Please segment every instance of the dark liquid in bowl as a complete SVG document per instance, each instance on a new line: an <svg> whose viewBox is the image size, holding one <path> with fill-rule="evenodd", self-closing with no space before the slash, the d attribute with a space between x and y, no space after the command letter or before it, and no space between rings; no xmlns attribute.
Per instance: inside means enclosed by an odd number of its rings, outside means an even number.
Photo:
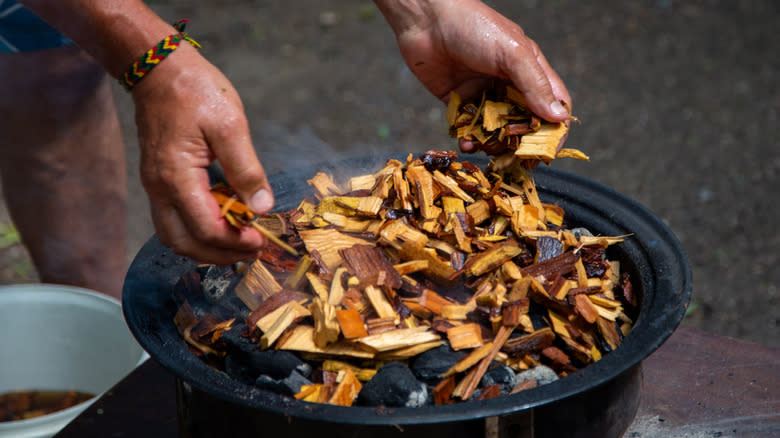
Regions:
<svg viewBox="0 0 780 438"><path fill-rule="evenodd" d="M63 391L56 391L52 390L38 391L33 390L31 391L17 391L0 394L0 422L23 420L38 417L69 408L94 397L92 394L71 390Z"/></svg>

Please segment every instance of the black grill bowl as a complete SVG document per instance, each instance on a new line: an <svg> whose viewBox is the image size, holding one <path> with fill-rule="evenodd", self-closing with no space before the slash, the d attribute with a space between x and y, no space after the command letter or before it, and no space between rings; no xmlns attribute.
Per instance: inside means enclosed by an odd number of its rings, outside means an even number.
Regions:
<svg viewBox="0 0 780 438"><path fill-rule="evenodd" d="M510 437L620 437L636 415L641 389L641 362L669 337L681 321L690 298L692 278L687 258L678 240L667 226L645 207L608 187L576 175L541 166L534 173L539 194L544 202L560 205L570 226L585 226L597 235L632 235L620 243L609 248L608 256L621 262L622 269L630 273L640 302L638 315L633 328L620 347L597 362L553 383L508 396L488 400L433 407L381 409L364 407L342 407L307 403L245 385L210 367L191 352L175 328L173 317L177 309L171 295L174 285L181 276L194 268L196 262L174 254L153 236L137 254L125 279L122 301L126 320L137 340L150 355L174 375L177 381L180 433L182 437L230 436L236 433L252 432L254 436L333 437ZM270 176L279 211L295 208L304 196L312 192L305 181L320 170L340 175L347 169L354 175L374 171L383 165L388 157L359 159L284 172ZM471 157L470 161L484 168L485 158Z"/></svg>

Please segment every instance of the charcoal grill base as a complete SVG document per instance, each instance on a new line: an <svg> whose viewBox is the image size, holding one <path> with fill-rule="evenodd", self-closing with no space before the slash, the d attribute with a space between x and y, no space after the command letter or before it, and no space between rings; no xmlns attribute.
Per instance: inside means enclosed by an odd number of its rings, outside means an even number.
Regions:
<svg viewBox="0 0 780 438"><path fill-rule="evenodd" d="M621 261L621 269L630 273L639 304L639 312L632 329L621 346L598 361L555 382L503 397L459 404L379 411L368 407L344 407L302 402L243 384L216 370L193 354L178 332L172 319L178 309L171 296L172 288L181 276L195 268L195 261L175 255L155 238L150 239L137 255L126 277L123 293L123 308L129 327L145 350L179 379L180 430L183 437L231 436L231 432L251 432L252 436L371 437L513 437L618 437L627 429L637 410L641 386L641 361L665 341L681 321L691 293L691 271L681 245L669 228L649 210L614 190L584 178L541 166L535 173L537 188L543 201L558 205L566 212L567 222L572 226L584 226L597 235L628 235L625 241L610 248L609 258ZM281 173L270 177L280 211L294 208L311 189L305 181L317 171L338 172L318 165L311 168ZM377 169L386 158L368 157L364 160L352 160L340 169ZM486 160L473 160L483 168Z"/></svg>
<svg viewBox="0 0 780 438"><path fill-rule="evenodd" d="M276 437L281 436L323 438L479 438L557 438L561 437L584 438L620 438L634 419L639 405L642 381L641 364L637 364L613 380L572 397L549 404L505 415L466 420L396 426L347 424L288 417L222 400L197 389L177 378L177 404L180 438L210 438L216 436L235 436ZM464 413L469 408L464 404Z"/></svg>

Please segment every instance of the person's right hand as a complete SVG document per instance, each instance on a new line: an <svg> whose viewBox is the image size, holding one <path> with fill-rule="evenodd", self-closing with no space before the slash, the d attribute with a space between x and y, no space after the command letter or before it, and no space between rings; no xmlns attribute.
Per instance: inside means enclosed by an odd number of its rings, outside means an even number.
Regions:
<svg viewBox="0 0 780 438"><path fill-rule="evenodd" d="M450 92L454 92L467 99L476 97L490 84L497 80L512 84L523 94L531 111L549 122L567 122L571 108L571 98L564 83L548 62L536 43L526 35L520 26L478 0L420 0L405 2L389 0L375 0L396 34L401 53L410 69L430 92L444 102L448 101ZM476 142L461 140L459 144L463 152L476 152Z"/></svg>
<svg viewBox="0 0 780 438"><path fill-rule="evenodd" d="M178 254L192 258L200 262L226 265L239 261L257 258L264 243L263 237L255 230L247 227L239 231L229 225L220 215L220 208L210 192L207 166L216 158L224 169L227 182L256 214L266 213L272 209L274 200L265 172L254 151L244 110L237 92L225 76L188 44L183 43L175 52L158 65L137 84L131 93L136 107L136 120L141 150L141 179L149 197L154 225L160 241Z"/></svg>

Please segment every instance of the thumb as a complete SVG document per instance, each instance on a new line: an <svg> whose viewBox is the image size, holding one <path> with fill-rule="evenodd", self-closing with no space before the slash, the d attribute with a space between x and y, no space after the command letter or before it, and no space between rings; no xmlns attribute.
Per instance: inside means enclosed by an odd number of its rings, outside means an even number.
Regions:
<svg viewBox="0 0 780 438"><path fill-rule="evenodd" d="M213 139L211 143L214 153L224 172L225 180L236 192L241 200L256 214L264 214L270 212L274 205L274 196L265 171L256 154L247 129L237 129L244 134L236 135L231 135L227 138Z"/></svg>
<svg viewBox="0 0 780 438"><path fill-rule="evenodd" d="M559 122L566 121L570 115L566 107L571 108L571 99L567 90L561 79L549 65L547 61L535 44L531 42L531 47L515 51L510 58L506 70L515 87L524 94L529 108L533 113L550 122Z"/></svg>

